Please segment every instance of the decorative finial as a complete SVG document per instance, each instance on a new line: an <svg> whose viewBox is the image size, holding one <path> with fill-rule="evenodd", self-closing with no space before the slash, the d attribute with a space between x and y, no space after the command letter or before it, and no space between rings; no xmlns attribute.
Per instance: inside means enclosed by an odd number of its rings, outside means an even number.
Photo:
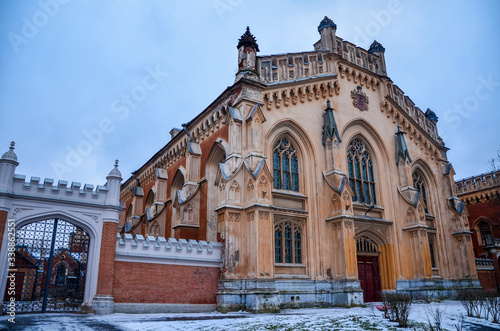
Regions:
<svg viewBox="0 0 500 331"><path fill-rule="evenodd" d="M380 43L375 40L374 40L370 47L368 51L369 53L376 52L385 52L385 48Z"/></svg>
<svg viewBox="0 0 500 331"><path fill-rule="evenodd" d="M333 110L331 107L329 98L328 100L327 98L327 107L325 110L324 118L324 122L322 134L322 142L325 147L326 142L329 138L332 142L336 139L340 144L341 141L334 117Z"/></svg>
<svg viewBox="0 0 500 331"><path fill-rule="evenodd" d="M246 31L241 37L238 42L237 48L239 49L242 46L249 47L253 47L258 52L260 51L255 37L251 34L249 26L247 26Z"/></svg>
<svg viewBox="0 0 500 331"><path fill-rule="evenodd" d="M329 26L336 30L337 28L336 24L330 19L326 16L325 16L323 20L320 23L318 27L318 32L321 32L322 29Z"/></svg>
<svg viewBox="0 0 500 331"><path fill-rule="evenodd" d="M15 142L13 141L11 141L10 146L8 151L2 155L1 159L4 160L8 160L17 162L17 157L14 151Z"/></svg>
<svg viewBox="0 0 500 331"><path fill-rule="evenodd" d="M189 144L190 140L190 135L188 130L187 129L188 123L184 123L180 125L182 126L184 132L186 133L187 137L187 141Z"/></svg>
<svg viewBox="0 0 500 331"><path fill-rule="evenodd" d="M407 160L408 164L412 162L404 137L404 132L401 128L399 124L398 125L398 130L396 133L396 163L398 166L401 159L403 163L404 164Z"/></svg>
<svg viewBox="0 0 500 331"><path fill-rule="evenodd" d="M439 122L438 121L438 116L429 108L428 107L425 113L425 116L435 123Z"/></svg>
<svg viewBox="0 0 500 331"><path fill-rule="evenodd" d="M118 165L119 161L117 158L115 161L114 167L109 173L107 177L107 179L110 179L110 177L119 178L121 179L122 177L122 175L118 168Z"/></svg>

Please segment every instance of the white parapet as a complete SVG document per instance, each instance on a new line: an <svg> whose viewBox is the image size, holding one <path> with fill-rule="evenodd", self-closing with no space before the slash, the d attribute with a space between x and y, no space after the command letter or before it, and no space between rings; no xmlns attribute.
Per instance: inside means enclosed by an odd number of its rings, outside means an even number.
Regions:
<svg viewBox="0 0 500 331"><path fill-rule="evenodd" d="M20 197L31 197L44 198L61 201L72 201L87 202L95 204L104 204L109 189L105 186L99 185L95 186L90 184L82 184L78 182L73 182L69 186L67 181L59 180L56 185L53 178L46 178L42 181L40 177L31 177L29 181L26 181L26 176L17 174L15 174L13 180L13 193Z"/></svg>
<svg viewBox="0 0 500 331"><path fill-rule="evenodd" d="M118 233L117 237L115 261L180 265L197 266L218 267L222 266L222 244L217 242L211 242L191 240L169 238L148 236L134 235L127 233L123 237Z"/></svg>

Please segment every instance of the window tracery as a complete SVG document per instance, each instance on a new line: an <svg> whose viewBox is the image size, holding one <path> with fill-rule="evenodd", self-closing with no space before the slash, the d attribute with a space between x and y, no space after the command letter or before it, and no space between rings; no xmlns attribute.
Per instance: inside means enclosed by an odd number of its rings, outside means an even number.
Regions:
<svg viewBox="0 0 500 331"><path fill-rule="evenodd" d="M479 224L479 228L481 236L482 242L484 246L493 245L493 239L490 226L487 222L483 221Z"/></svg>
<svg viewBox="0 0 500 331"><path fill-rule="evenodd" d="M302 264L302 227L294 221L286 221L275 224L275 263L296 264Z"/></svg>
<svg viewBox="0 0 500 331"><path fill-rule="evenodd" d="M376 200L375 185L372 159L370 154L362 140L358 138L354 138L349 145L347 155L348 171L349 183L354 194L352 200L362 203L371 204L377 204Z"/></svg>
<svg viewBox="0 0 500 331"><path fill-rule="evenodd" d="M286 190L299 191L298 162L297 154L295 149L286 138L282 138L275 143L273 153L273 168L274 188Z"/></svg>
<svg viewBox="0 0 500 331"><path fill-rule="evenodd" d="M427 197L426 186L425 182L422 175L417 171L415 171L412 176L413 182L413 186L422 196L422 197L424 204L425 213L429 213Z"/></svg>

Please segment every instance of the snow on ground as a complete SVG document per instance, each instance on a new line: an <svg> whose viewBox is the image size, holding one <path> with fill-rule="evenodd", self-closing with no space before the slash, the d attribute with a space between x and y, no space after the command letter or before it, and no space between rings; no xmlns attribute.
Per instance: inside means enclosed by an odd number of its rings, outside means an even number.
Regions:
<svg viewBox="0 0 500 331"><path fill-rule="evenodd" d="M10 316L0 316L0 329L53 331L62 330L178 330L186 331L195 330L225 330L229 331L238 330L319 330L404 330L397 327L397 323L391 322L383 318L383 313L375 309L374 305L370 304L365 307L317 309L295 309L283 310L278 314L251 314L242 312L223 314L217 312L193 314L114 314L102 316L94 315L64 314L42 314L16 315L16 325L13 329L11 324L7 320ZM429 310L443 309L442 328L452 331L457 330L456 325L460 325L460 316L466 313L459 301L444 301L440 303L413 303L410 315L410 322L412 327L407 330L423 330L428 323L428 318L432 320ZM493 330L500 329L500 325L481 319L466 317L462 330Z"/></svg>

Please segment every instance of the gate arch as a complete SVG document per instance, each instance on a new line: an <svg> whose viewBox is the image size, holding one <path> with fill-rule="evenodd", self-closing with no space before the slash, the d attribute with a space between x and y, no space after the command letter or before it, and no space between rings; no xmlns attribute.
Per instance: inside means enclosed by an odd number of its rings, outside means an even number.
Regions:
<svg viewBox="0 0 500 331"><path fill-rule="evenodd" d="M65 218L57 217L37 217L20 221L16 227L15 263L9 265L9 271L15 275L15 286L16 312L20 313L33 312L76 312L81 311L86 293L85 289L89 283L87 275L87 266L94 250L91 244L92 238L96 235L82 227L78 226L80 222L69 221ZM6 286L4 298L4 309L6 309L5 300L9 300L12 295L8 295L9 286ZM8 278L7 283L11 282L13 278Z"/></svg>

